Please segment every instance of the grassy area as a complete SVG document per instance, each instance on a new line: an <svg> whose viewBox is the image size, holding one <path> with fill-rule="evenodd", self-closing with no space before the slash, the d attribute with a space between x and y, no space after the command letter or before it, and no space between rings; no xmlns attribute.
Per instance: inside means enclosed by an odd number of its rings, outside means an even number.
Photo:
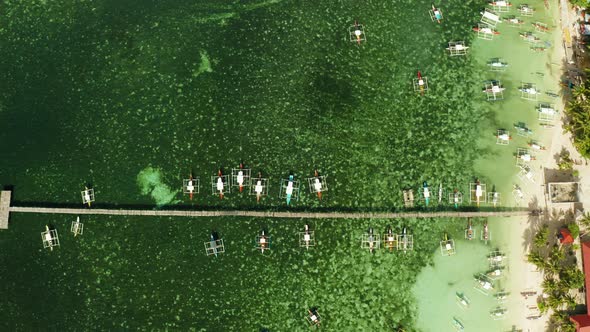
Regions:
<svg viewBox="0 0 590 332"><path fill-rule="evenodd" d="M242 161L271 178L271 195L260 204L263 209L279 207L278 182L292 171L302 180L317 168L329 178L330 190L321 203L307 193L295 207L351 209L388 209L401 207L401 187L419 187L424 180L465 191L471 179L478 123L488 112L471 101L481 99L480 78L469 58L449 58L444 50L450 40L464 40L470 45L471 29L485 1L446 1L444 24L431 23L428 13L431 1L347 1L317 2L248 0L229 4L214 1L72 1L7 1L0 5L0 69L4 73L0 88L0 183L14 185L14 202L79 203L83 184L93 184L99 204L231 207L254 208L255 200L245 195L230 194L222 201L209 194L209 178L220 166L228 170ZM379 253L372 256L360 250L359 236L371 224L367 221L321 220L311 226L318 232L318 248L304 253L296 244L302 221L232 219L196 220L109 218L86 219L86 234L75 239L68 235L69 220L58 216L13 216L9 231L0 233L1 324L8 330L164 329L197 330L305 330L305 308L318 305L326 330L389 330L398 325L411 326L415 314L410 289L421 267L429 262L443 230L454 231L450 220L404 222L416 235L416 251L408 255ZM215 228L225 237L228 253L217 259L205 258L202 243ZM58 227L63 245L53 252L42 251L39 236L45 221ZM202 193L191 203L180 192L181 181L191 170L202 179ZM265 226L276 244L272 254L264 257L252 249L254 236ZM365 24L368 42L360 47L348 41L348 28L356 20ZM413 92L411 81L419 69L429 78L430 90L423 98ZM372 221L374 229L384 232L386 221ZM392 222L399 231L402 222Z"/></svg>

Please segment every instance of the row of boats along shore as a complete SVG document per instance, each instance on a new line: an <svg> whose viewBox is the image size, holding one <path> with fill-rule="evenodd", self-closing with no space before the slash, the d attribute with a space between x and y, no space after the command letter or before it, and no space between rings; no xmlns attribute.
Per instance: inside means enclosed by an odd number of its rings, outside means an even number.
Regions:
<svg viewBox="0 0 590 332"><path fill-rule="evenodd" d="M509 14L514 6L508 1L491 1L481 14L481 19L473 29L479 39L492 40L500 34L496 29L497 25L504 22L515 28L525 28L525 18L532 18L537 10L527 4L515 5L518 16ZM486 257L489 263L488 270L475 275L474 288L477 292L486 296L492 295L499 302L490 311L489 316L494 320L504 319L508 310L503 304L509 295L499 284L506 268L506 256L496 249ZM534 182L534 174L529 163L535 159L534 151L542 151L546 148L536 140L531 139L532 131L526 123L520 122L513 125L517 135L527 139L529 148L517 148L515 155L516 165L519 169L518 175L520 180ZM543 40L536 34L543 34L550 31L548 25L533 19L529 26L535 31L519 31L522 40L530 45L530 49L535 52L544 52L552 43ZM469 187L471 202L476 201L477 205L486 199L495 206L499 204L500 196L494 189L486 195L485 185L476 180ZM536 108L541 127L551 127L558 112L551 103L541 102ZM482 90L488 101L503 100L505 88L499 79L485 81ZM518 89L521 98L536 102L541 94L534 83L522 82ZM449 41L447 49L450 56L465 56L469 48L463 41ZM429 89L428 78L419 71L413 81L414 91L424 95ZM455 242L444 233L440 246L441 255L450 256L455 254ZM508 68L508 63L501 58L491 58L487 64L492 72L502 72ZM501 128L496 132L496 145L509 145L512 139L509 130ZM456 291L456 303L463 309L468 310L472 302L465 292ZM442 9L432 5L429 15L432 21L440 24L444 18ZM512 194L518 204L525 195L519 185L514 185ZM469 219L464 238L472 240L477 233ZM403 192L406 207L413 206L413 193L410 189ZM465 330L464 324L460 318L456 316L452 318L452 326L458 331ZM541 315L537 307L531 306L528 319L539 319ZM449 197L449 203L458 204L461 199L456 189ZM427 206L430 191L425 181L422 191ZM490 236L486 223L480 239L490 240ZM556 99L560 94L547 90L546 95ZM533 291L525 291L520 294L525 297L535 295ZM443 198L442 185L438 197L439 204ZM501 17L505 12L509 15Z"/></svg>
<svg viewBox="0 0 590 332"><path fill-rule="evenodd" d="M255 196L257 202L269 194L269 178L263 177L260 171L257 176L251 176L251 169L241 164L236 168L232 169L230 174L226 174L222 169L218 170L217 175L211 177L211 194L217 196L222 199L233 190ZM420 195L425 207L430 207L431 201L436 200L440 206L447 202L457 208L464 203L463 192L456 188L452 189L447 196L442 181L433 192L426 180L419 189ZM476 178L469 186L469 202L478 206L482 203L489 203L495 207L501 203L501 194L495 190L495 185L489 193L486 188L486 184L482 183ZM285 201L287 205L300 199L301 181L292 173L279 181L279 198ZM321 175L316 169L312 176L305 179L311 194L316 195L318 199L322 200L323 194L328 191L327 175ZM201 181L199 177L194 177L191 172L190 177L183 179L182 188L183 192L192 200L195 194L200 193ZM401 192L405 208L410 208L415 206L414 188L406 188ZM81 191L82 203L91 207L95 200L95 194L94 189L87 186Z"/></svg>

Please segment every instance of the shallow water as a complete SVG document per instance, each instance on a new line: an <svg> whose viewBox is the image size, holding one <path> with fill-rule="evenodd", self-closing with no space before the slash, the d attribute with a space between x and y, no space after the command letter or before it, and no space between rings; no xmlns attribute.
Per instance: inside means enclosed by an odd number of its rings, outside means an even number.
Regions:
<svg viewBox="0 0 590 332"><path fill-rule="evenodd" d="M532 169L535 173L535 183L521 180L516 176L518 169L515 158L517 148L527 148L530 141L535 140L544 145L550 144L544 128L539 125L537 107L540 102L559 103L557 99L547 96L546 91L560 92L559 81L563 65L555 61L555 47L561 48L559 34L556 30L557 4L552 4L550 11L544 10L543 1L513 1L515 7L520 3L527 3L538 9L532 18L520 17L526 23L515 28L504 22L498 25L499 34L491 41L478 39L474 41L471 57L478 63L479 72L485 80L500 80L505 87L504 100L486 103L483 95L474 105L477 109L489 111L479 125L478 156L474 163L475 175L491 189L493 185L501 195L502 204L512 206L524 204L515 200L511 192L514 184L521 186L525 194L525 200L531 199L530 189L541 184L541 166L539 162L533 162ZM521 245L521 238L511 233L510 220L490 218L489 223L493 235L489 247L479 243L459 242L457 257L436 257L434 266L423 270L414 289L418 302L418 327L425 331L443 331L454 331L451 320L455 316L464 321L465 331L497 331L508 330L520 320L523 311L517 297L524 286L504 281L504 287L511 293L505 306L510 309L505 320L495 321L489 317L489 310L498 304L492 297L486 297L473 290L473 274L481 271L486 262L483 258L486 252L493 248L509 251L511 247ZM518 32L535 31L530 22L545 22L552 29L551 33L533 32L545 42L550 42L552 47L543 53L535 53L529 49L531 45L521 39ZM522 82L535 83L542 92L537 101L524 100L517 89ZM468 310L461 309L455 302L455 291L464 291L475 304ZM487 61L497 56L510 65L505 72L493 72L488 70ZM496 145L495 132L501 128L509 130L512 138L508 146ZM512 125L518 122L525 122L534 132L530 137L519 137ZM510 13L501 16L518 15L513 8ZM509 270L505 280L512 278ZM560 114L554 122L558 125ZM461 245L465 246L465 250L460 250ZM509 242L508 237L517 242ZM437 285L431 289L430 284Z"/></svg>

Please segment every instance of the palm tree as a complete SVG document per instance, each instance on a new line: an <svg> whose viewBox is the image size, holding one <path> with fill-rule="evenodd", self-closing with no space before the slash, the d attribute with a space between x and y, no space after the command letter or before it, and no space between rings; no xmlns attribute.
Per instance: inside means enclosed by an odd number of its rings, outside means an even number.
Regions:
<svg viewBox="0 0 590 332"><path fill-rule="evenodd" d="M538 251L531 251L527 256L527 261L530 263L534 264L540 271L544 271L545 270L547 266L547 262L541 255Z"/></svg>
<svg viewBox="0 0 590 332"><path fill-rule="evenodd" d="M537 248L541 249L539 248L545 247L548 240L548 227L545 223L535 235L534 240L534 244Z"/></svg>
<svg viewBox="0 0 590 332"><path fill-rule="evenodd" d="M550 276L546 276L543 281L542 283L542 287L545 292L545 293L552 294L556 291L559 290L559 285L557 281L557 280Z"/></svg>
<svg viewBox="0 0 590 332"><path fill-rule="evenodd" d="M568 293L564 296L563 300L566 307L566 310L571 311L573 311L575 308L577 304L576 298L572 295Z"/></svg>

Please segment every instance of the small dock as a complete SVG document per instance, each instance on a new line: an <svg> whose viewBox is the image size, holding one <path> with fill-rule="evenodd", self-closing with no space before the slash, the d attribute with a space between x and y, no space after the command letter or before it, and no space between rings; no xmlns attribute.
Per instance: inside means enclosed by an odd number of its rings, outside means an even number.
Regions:
<svg viewBox="0 0 590 332"><path fill-rule="evenodd" d="M0 229L8 229L8 222L10 209L11 195L11 191L1 191L0 194Z"/></svg>

